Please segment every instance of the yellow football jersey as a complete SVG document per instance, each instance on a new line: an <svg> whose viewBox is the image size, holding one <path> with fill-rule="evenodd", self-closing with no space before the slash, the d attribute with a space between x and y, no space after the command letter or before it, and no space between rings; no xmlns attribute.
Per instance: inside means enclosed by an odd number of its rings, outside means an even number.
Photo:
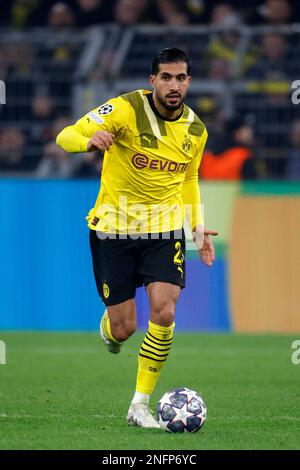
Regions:
<svg viewBox="0 0 300 470"><path fill-rule="evenodd" d="M146 90L138 90L112 99L88 113L75 124L64 129L57 137L57 143L69 152L87 151L87 143L95 132L105 130L115 135L114 143L104 156L100 190L95 204L87 218L89 227L94 230L110 233L156 233L182 228L184 220L184 205L188 205L190 222L192 228L201 223L200 196L198 181L198 170L207 137L207 131L201 120L188 106L184 105L180 116L174 120L167 120L161 117L154 108Z"/></svg>

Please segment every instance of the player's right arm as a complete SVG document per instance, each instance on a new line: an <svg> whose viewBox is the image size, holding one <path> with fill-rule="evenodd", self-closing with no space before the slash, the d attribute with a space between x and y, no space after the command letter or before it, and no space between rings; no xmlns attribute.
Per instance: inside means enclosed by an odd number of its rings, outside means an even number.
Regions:
<svg viewBox="0 0 300 470"><path fill-rule="evenodd" d="M127 104L122 98L118 97L110 100L104 105L94 109L77 121L74 125L68 126L59 133L56 139L56 143L66 151L71 153L92 151L97 149L102 151L109 150L119 132L127 126L123 123L127 123L128 108Z"/></svg>
<svg viewBox="0 0 300 470"><path fill-rule="evenodd" d="M218 232L205 228L201 212L201 200L198 179L198 172L207 138L208 136L206 128L201 138L198 151L197 151L195 156L188 168L183 185L182 194L184 204L192 210L186 214L191 227L194 241L199 251L200 258L202 263L208 266L212 266L215 256L214 247L210 237L218 235Z"/></svg>

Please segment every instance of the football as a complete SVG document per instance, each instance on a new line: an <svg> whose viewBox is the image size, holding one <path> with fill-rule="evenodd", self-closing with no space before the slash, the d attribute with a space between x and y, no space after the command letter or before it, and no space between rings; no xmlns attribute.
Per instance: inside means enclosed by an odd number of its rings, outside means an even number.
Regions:
<svg viewBox="0 0 300 470"><path fill-rule="evenodd" d="M183 388L176 388L165 393L159 401L157 406L158 420L159 423L162 428L169 432L197 432L203 425L206 419L207 413L207 408L201 396L196 392L185 387Z"/></svg>

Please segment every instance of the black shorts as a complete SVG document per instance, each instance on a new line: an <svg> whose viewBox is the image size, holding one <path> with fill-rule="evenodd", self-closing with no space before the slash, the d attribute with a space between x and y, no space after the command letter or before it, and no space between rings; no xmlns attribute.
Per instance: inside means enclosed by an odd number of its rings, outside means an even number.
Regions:
<svg viewBox="0 0 300 470"><path fill-rule="evenodd" d="M135 297L136 288L157 281L174 284L184 288L185 284L185 238L183 230L168 233L154 234L158 238L153 238L153 234L148 234L148 238L141 237L136 239L118 237L116 238L99 238L96 231L90 230L90 243L93 261L93 268L98 292L106 306L115 305Z"/></svg>

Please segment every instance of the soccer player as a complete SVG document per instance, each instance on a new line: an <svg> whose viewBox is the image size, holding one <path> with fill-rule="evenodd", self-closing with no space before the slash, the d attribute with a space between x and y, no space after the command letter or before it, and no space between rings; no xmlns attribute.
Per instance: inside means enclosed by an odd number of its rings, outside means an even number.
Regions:
<svg viewBox="0 0 300 470"><path fill-rule="evenodd" d="M200 207L200 194L198 182L198 170L207 137L206 128L197 115L183 102L191 80L189 59L182 50L174 48L160 50L153 60L150 81L153 91L139 90L121 95L96 108L77 121L75 125L67 127L57 136L57 144L68 152L89 152L97 149L105 152L100 191L94 207L87 217L90 233L90 241L95 279L99 294L107 308L100 322L100 334L109 352L119 353L124 342L136 330L136 316L135 295L137 286L145 285L150 302L150 316L148 330L139 351L136 390L127 414L127 424L150 428L160 427L149 410L150 398L171 348L173 338L175 306L185 282L185 240L183 228L185 214L188 219L203 263L210 267L215 258L210 235L218 235L215 231L204 229Z"/></svg>

